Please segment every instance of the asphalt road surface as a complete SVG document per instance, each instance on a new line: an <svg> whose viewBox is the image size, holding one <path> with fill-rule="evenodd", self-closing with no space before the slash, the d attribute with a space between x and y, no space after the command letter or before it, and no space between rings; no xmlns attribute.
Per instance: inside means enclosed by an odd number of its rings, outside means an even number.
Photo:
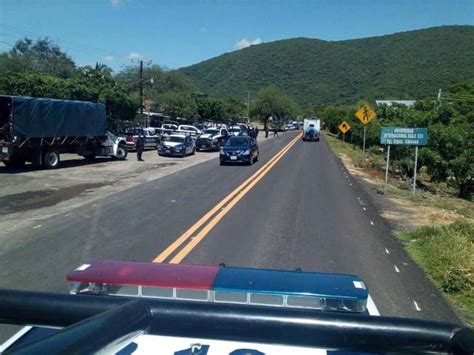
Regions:
<svg viewBox="0 0 474 355"><path fill-rule="evenodd" d="M252 166L219 166L217 158L170 175L112 195L101 200L72 210L68 213L45 220L39 225L21 229L9 237L9 243L0 250L0 287L36 290L67 292L66 273L92 258L112 258L122 260L176 262L204 264L224 263L235 266L275 268L357 274L365 280L378 310L382 315L410 317L459 322L453 310L418 267L412 262L361 189L330 150L326 142L302 142L294 131L266 141L260 145L260 161Z"/></svg>

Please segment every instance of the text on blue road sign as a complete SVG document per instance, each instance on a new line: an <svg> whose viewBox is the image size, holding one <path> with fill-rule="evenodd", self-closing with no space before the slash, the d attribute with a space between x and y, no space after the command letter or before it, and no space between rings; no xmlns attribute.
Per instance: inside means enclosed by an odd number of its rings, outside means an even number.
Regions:
<svg viewBox="0 0 474 355"><path fill-rule="evenodd" d="M427 144L428 139L427 128L411 128L389 127L382 127L380 134L380 144L393 145L408 145L423 146Z"/></svg>

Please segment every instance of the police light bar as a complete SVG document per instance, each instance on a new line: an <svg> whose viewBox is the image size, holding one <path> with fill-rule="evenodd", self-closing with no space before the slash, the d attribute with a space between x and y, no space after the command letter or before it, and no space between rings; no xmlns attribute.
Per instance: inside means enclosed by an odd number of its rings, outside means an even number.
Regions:
<svg viewBox="0 0 474 355"><path fill-rule="evenodd" d="M86 293L182 300L267 306L316 309L321 311L354 312L359 313L366 312L368 293L367 285L356 275L321 273L298 271L259 269L219 266L168 264L106 260L94 260L80 266L67 275L71 294Z"/></svg>

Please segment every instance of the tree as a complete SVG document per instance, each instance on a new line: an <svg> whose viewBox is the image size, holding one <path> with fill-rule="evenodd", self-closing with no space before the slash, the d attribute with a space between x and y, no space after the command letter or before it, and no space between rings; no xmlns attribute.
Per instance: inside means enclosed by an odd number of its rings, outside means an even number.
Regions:
<svg viewBox="0 0 474 355"><path fill-rule="evenodd" d="M191 94L195 89L194 85L187 76L180 72L176 71L169 71L158 65L153 65L149 67L144 66L143 77L146 82L144 93L145 99L152 100L156 106L161 106L162 95L171 92L177 93L179 92ZM139 85L140 81L138 68L135 66L128 66L118 73L115 77L118 83L124 86L129 94L135 96L139 96ZM153 77L153 83L148 82Z"/></svg>
<svg viewBox="0 0 474 355"><path fill-rule="evenodd" d="M196 100L197 106L197 112L199 116L201 121L205 121L218 122L224 120L225 111L226 107L224 101L219 99L207 97L205 98L199 98Z"/></svg>
<svg viewBox="0 0 474 355"><path fill-rule="evenodd" d="M197 113L197 109L195 101L189 94L184 93L168 92L160 97L161 106L165 113L175 119L178 117L187 118L194 118Z"/></svg>
<svg viewBox="0 0 474 355"><path fill-rule="evenodd" d="M7 71L18 72L36 72L46 75L50 75L62 78L69 78L75 75L76 69L74 61L56 45L46 38L35 41L25 37L24 39L18 40L9 52L3 58L0 63L5 66Z"/></svg>
<svg viewBox="0 0 474 355"><path fill-rule="evenodd" d="M227 120L231 120L233 121L237 120L242 117L247 116L247 105L242 102L237 100L233 98L228 97L223 100L224 108L224 116Z"/></svg>
<svg viewBox="0 0 474 355"><path fill-rule="evenodd" d="M255 99L252 104L251 113L252 116L257 117L262 120L266 128L270 117L277 119L284 119L297 115L297 107L290 97L283 94L279 88L273 85L270 85L257 92Z"/></svg>

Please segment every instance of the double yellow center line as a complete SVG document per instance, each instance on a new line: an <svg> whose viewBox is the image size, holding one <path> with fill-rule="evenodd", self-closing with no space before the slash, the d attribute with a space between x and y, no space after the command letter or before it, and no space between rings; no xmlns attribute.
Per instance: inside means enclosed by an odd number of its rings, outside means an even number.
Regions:
<svg viewBox="0 0 474 355"><path fill-rule="evenodd" d="M301 137L298 135L293 139L255 173L246 180L216 205L161 253L152 261L160 263L165 261L171 254L176 253L168 263L180 263L205 237L220 220L272 169L272 168L291 148ZM202 227L202 229L195 235L196 231ZM189 239L189 243L185 244ZM194 238L190 238L194 235Z"/></svg>

